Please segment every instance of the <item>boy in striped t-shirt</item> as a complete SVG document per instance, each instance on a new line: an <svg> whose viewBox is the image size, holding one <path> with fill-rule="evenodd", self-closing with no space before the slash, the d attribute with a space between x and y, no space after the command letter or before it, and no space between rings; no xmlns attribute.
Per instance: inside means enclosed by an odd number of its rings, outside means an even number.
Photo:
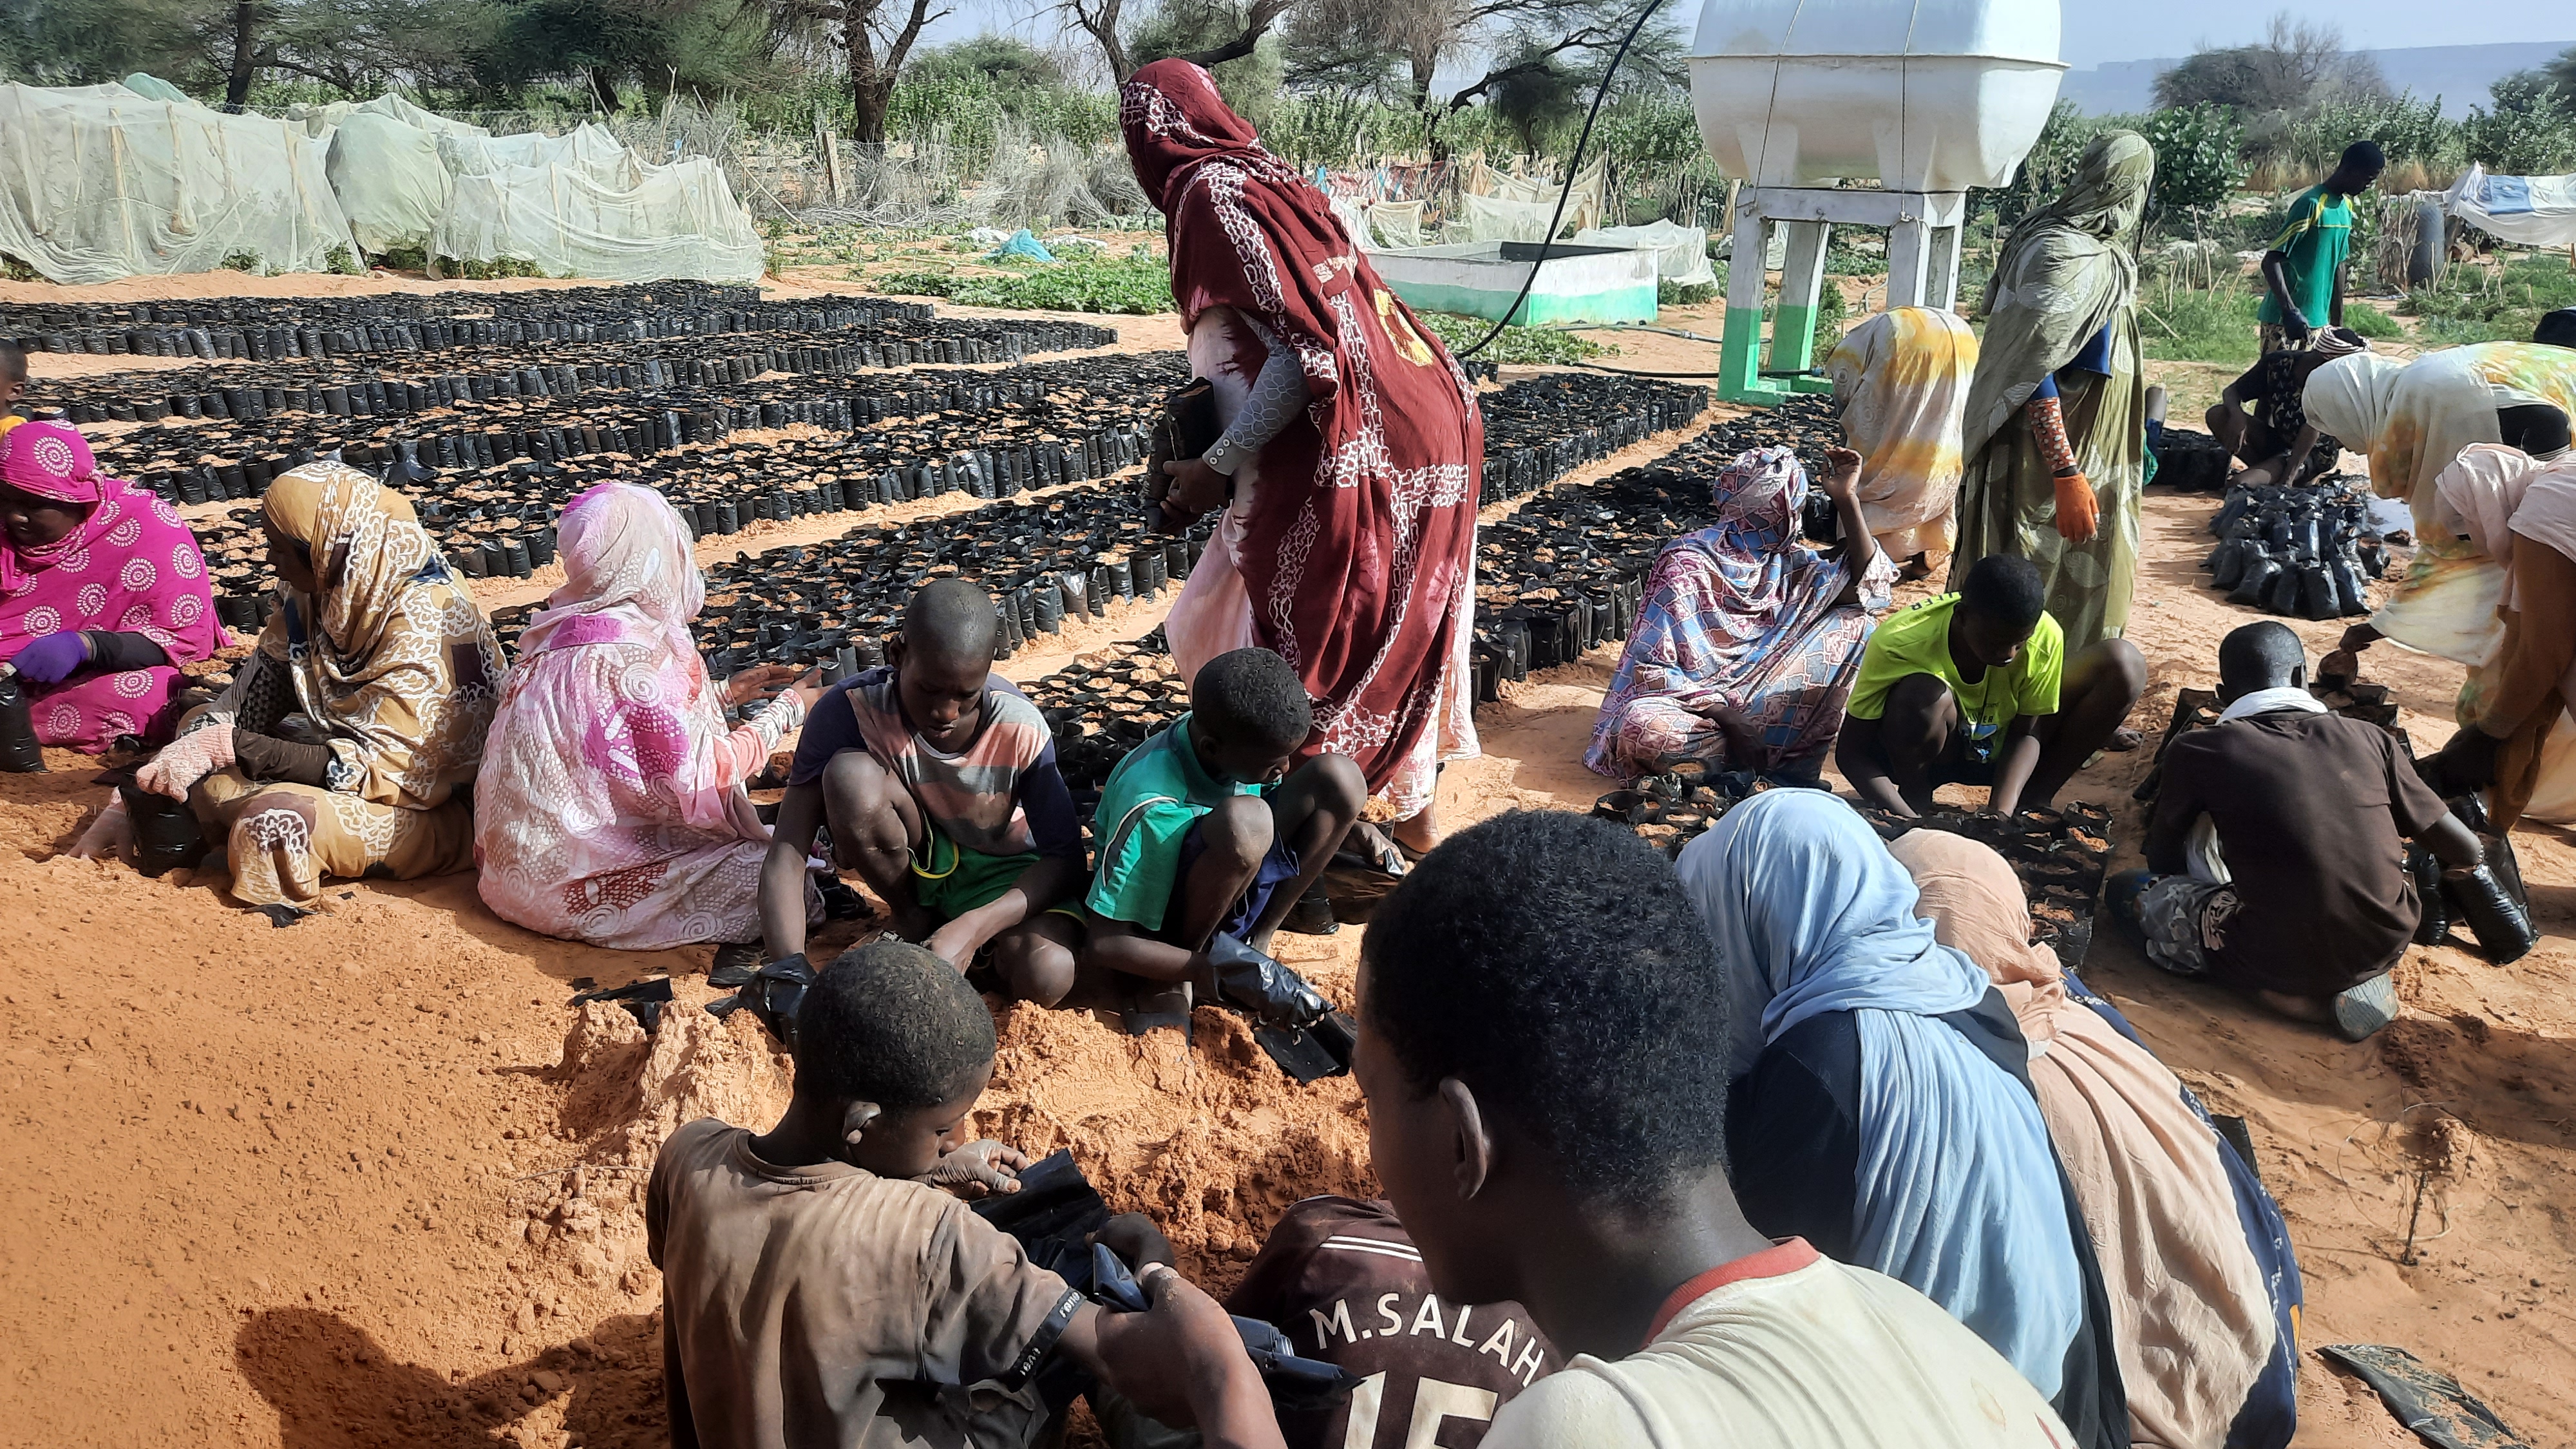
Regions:
<svg viewBox="0 0 2576 1449"><path fill-rule="evenodd" d="M1053 1006L1072 987L1080 929L1076 916L1051 910L1080 887L1085 868L1080 829L1044 717L1013 684L990 671L998 619L990 596L962 580L945 578L922 588L908 604L887 665L858 674L822 698L804 724L764 870L760 896L765 938L773 960L804 952L803 872L819 828L828 825L837 865L856 870L892 911L892 930L964 970L986 946L1009 994Z"/></svg>

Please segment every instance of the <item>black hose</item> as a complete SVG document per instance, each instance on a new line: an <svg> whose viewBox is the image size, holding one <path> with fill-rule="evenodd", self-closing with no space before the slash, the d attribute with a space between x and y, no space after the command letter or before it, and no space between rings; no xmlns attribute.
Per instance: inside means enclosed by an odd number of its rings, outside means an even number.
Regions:
<svg viewBox="0 0 2576 1449"><path fill-rule="evenodd" d="M1567 169L1567 176L1537 256L1512 303L1504 309L1504 315L1482 339L1452 356L1462 361L1477 355L1494 341L1526 299L1556 237L1572 189L1580 173L1582 159L1599 112L1619 66L1648 19L1661 7L1665 0L1648 0L1613 56L1597 90Z"/></svg>

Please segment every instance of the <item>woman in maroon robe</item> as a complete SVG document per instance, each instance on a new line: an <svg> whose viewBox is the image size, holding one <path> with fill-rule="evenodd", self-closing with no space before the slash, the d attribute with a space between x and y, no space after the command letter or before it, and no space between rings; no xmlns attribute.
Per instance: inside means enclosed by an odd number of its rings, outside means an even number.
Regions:
<svg viewBox="0 0 2576 1449"><path fill-rule="evenodd" d="M1439 341L1382 282L1321 193L1261 147L1253 128L1223 102L1206 70L1174 58L1142 67L1122 88L1121 124L1138 181L1166 216L1172 281L1195 372L1215 384L1224 436L1202 458L1169 465L1168 513L1181 520L1224 509L1215 537L1174 606L1166 631L1183 678L1227 649L1255 645L1277 651L1296 668L1314 704L1315 729L1304 751L1349 754L1394 818L1396 839L1417 853L1437 841L1432 798L1439 764L1477 753L1469 656L1482 429L1473 387Z"/></svg>

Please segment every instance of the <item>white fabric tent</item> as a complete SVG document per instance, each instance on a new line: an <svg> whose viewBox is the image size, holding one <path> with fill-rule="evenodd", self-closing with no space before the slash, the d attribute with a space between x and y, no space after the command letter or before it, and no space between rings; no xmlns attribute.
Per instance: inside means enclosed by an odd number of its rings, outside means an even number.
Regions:
<svg viewBox="0 0 2576 1449"><path fill-rule="evenodd" d="M1576 241L1645 250L1654 252L1659 283L1714 285L1715 275L1706 253L1707 231L1701 227L1686 227L1661 219L1642 227L1587 228L1577 233Z"/></svg>
<svg viewBox="0 0 2576 1449"><path fill-rule="evenodd" d="M257 115L230 115L188 102L150 99L120 84L58 89L0 83L0 249L56 283L93 285L131 275L211 271L244 254L263 268L284 271L328 271L332 249L353 247L351 232L325 174L324 155L295 123Z"/></svg>
<svg viewBox="0 0 2576 1449"><path fill-rule="evenodd" d="M549 274L626 281L678 278L738 282L755 280L765 269L765 250L746 210L736 201L721 169L707 158L692 158L667 166L640 166L633 186L616 186L572 165L508 167L482 174L457 176L447 208L431 232L431 253L464 261L491 261L506 257L532 263Z"/></svg>
<svg viewBox="0 0 2576 1449"><path fill-rule="evenodd" d="M440 137L381 113L358 111L346 115L334 129L328 148L325 172L359 246L372 254L400 247L425 247L453 192L453 181L441 158Z"/></svg>
<svg viewBox="0 0 2576 1449"><path fill-rule="evenodd" d="M2474 163L2444 196L2446 208L2453 215L2504 241L2544 247L2576 246L2576 175L2533 177L2493 176Z"/></svg>
<svg viewBox="0 0 2576 1449"><path fill-rule="evenodd" d="M643 161L603 128L585 121L567 136L553 137L534 133L506 136L448 134L437 137L437 151L452 177L488 175L512 168L565 167L609 187L630 188L641 184Z"/></svg>
<svg viewBox="0 0 2576 1449"><path fill-rule="evenodd" d="M444 117L416 105L399 94L389 92L362 102L335 102L322 105L293 104L286 109L287 118L303 123L309 136L326 140L334 129L352 115L364 114L391 120L438 135L489 136L486 128Z"/></svg>
<svg viewBox="0 0 2576 1449"><path fill-rule="evenodd" d="M1562 183L1516 178L1479 164L1471 176L1461 197L1461 214L1450 225L1464 229L1467 240L1544 241L1550 217L1554 214ZM1599 223L1603 209L1604 170L1598 161L1576 178L1560 226L1560 236L1565 229L1579 230Z"/></svg>
<svg viewBox="0 0 2576 1449"><path fill-rule="evenodd" d="M1394 247L1418 247L1425 244L1422 228L1424 201L1417 199L1400 202L1380 202L1370 205L1367 210L1368 221L1386 245Z"/></svg>

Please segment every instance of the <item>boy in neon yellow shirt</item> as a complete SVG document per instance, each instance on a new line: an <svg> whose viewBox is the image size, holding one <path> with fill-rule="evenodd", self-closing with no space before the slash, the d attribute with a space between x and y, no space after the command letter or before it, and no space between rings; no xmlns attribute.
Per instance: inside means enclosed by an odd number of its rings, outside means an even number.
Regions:
<svg viewBox="0 0 2576 1449"><path fill-rule="evenodd" d="M2043 581L2030 561L1998 553L1971 567L1959 592L1917 604L1882 621L1869 639L1846 706L1846 721L1836 747L1836 765L1864 803L1910 817L1930 809L1937 786L1950 783L1990 786L1988 810L1998 814L2051 806L2058 791L2094 752L2109 744L2146 682L2144 656L2124 639L2105 639L2067 658L2060 626L2045 612Z"/></svg>

